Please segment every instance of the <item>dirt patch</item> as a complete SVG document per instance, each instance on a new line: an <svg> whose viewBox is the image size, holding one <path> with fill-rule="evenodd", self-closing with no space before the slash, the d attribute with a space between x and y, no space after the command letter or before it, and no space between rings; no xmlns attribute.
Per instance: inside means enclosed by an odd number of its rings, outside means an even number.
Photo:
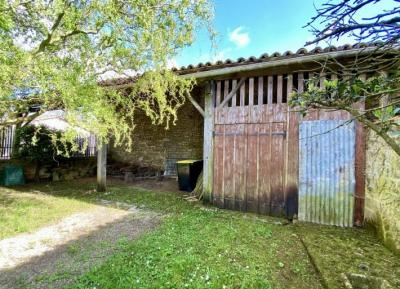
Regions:
<svg viewBox="0 0 400 289"><path fill-rule="evenodd" d="M108 206L99 206L92 210L72 215L56 224L43 228L33 234L22 234L13 238L2 240L0 244L0 289L23 288L58 288L71 282L78 276L104 261L107 257L118 249L120 243L134 239L153 228L160 222L161 216L152 212L140 210L133 206L124 210L112 208Z"/></svg>
<svg viewBox="0 0 400 289"><path fill-rule="evenodd" d="M178 182L176 178L165 178L161 179L149 179L135 180L130 182L126 182L128 185L146 189L154 191L165 192L179 192Z"/></svg>

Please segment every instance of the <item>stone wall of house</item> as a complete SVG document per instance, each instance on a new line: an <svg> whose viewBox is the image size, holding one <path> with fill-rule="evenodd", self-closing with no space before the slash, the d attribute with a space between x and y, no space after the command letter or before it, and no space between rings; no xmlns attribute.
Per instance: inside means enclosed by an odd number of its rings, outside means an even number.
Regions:
<svg viewBox="0 0 400 289"><path fill-rule="evenodd" d="M388 247L395 251L400 252L400 157L380 138L374 132L369 132L367 139L366 190L366 195L365 212L366 220L372 223L375 227L379 236Z"/></svg>
<svg viewBox="0 0 400 289"><path fill-rule="evenodd" d="M111 144L108 150L108 163L112 165L116 163L130 171L140 168L147 168L161 172L164 171L167 159L173 160L186 159L202 159L203 148L203 118L190 102L187 100L185 104L178 110L178 119L175 125L171 125L167 131L164 126L152 125L150 120L144 113L139 111L135 117L136 126L132 138L133 144L130 152L120 147L115 147ZM198 102L203 106L201 94L201 90L197 90L193 95Z"/></svg>

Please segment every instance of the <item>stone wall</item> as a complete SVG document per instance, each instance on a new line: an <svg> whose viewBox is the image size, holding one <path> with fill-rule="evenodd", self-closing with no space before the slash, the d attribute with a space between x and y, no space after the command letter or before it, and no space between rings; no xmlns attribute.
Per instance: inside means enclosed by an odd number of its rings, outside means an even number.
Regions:
<svg viewBox="0 0 400 289"><path fill-rule="evenodd" d="M54 181L71 180L83 177L91 177L96 175L96 169L97 165L95 156L90 158L75 158L63 160L59 162L54 162L43 164L40 166L38 174L39 181ZM36 181L35 175L36 169L36 164L32 162L22 160L14 159L6 160L0 161L0 170L2 170L5 165L9 164L18 165L23 167L25 180L28 182L32 182Z"/></svg>
<svg viewBox="0 0 400 289"><path fill-rule="evenodd" d="M120 163L120 166L140 168L149 168L159 171L164 171L167 159L202 159L203 148L203 118L190 102L187 100L185 104L178 110L178 119L175 125L171 125L167 131L164 126L152 125L150 120L144 113L139 111L136 116L136 126L132 137L133 143L131 153L121 148L110 145L108 156L110 164ZM203 107L201 90L197 90L193 95Z"/></svg>
<svg viewBox="0 0 400 289"><path fill-rule="evenodd" d="M386 143L373 132L369 132L367 139L366 190L366 195L365 212L366 220L372 223L375 227L379 236L388 247L400 253L400 157L394 153Z"/></svg>

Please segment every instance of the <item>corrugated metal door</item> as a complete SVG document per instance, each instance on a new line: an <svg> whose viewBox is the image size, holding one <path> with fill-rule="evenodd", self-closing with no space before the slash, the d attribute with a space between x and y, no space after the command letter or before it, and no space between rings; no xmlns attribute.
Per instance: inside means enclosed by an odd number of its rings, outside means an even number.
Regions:
<svg viewBox="0 0 400 289"><path fill-rule="evenodd" d="M355 122L347 123L337 120L319 120L317 121L304 121L300 123L299 144L300 148L299 165L299 219L304 221L348 227L353 225L354 196L355 188Z"/></svg>

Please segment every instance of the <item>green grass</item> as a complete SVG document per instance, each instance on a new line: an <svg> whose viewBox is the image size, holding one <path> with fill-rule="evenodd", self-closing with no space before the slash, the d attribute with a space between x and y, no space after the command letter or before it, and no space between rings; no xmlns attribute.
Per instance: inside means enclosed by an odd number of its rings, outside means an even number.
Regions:
<svg viewBox="0 0 400 289"><path fill-rule="evenodd" d="M359 268L361 263L368 265L368 274L384 277L394 286L399 286L400 266L400 259L380 244L370 231L359 229L346 229L306 224L290 225L282 225L274 218L221 210L208 206L190 203L182 199L182 195L177 193L157 192L116 184L110 185L107 193L95 193L93 183L55 183L47 185L37 185L26 187L24 191L39 191L52 197L90 203L100 199L105 199L133 203L141 207L160 212L166 216L158 228L134 241L121 240L115 254L109 257L105 263L93 268L82 276L76 276L73 284L67 289L96 288L268 288L323 288L322 282L330 288L343 288L340 273L366 273ZM313 267L304 245L306 246L321 276ZM69 250L71 254L82 254L72 246Z"/></svg>
<svg viewBox="0 0 400 289"><path fill-rule="evenodd" d="M181 200L174 200L182 206L178 210L173 211L174 206L166 206L169 211L170 215L159 229L141 238L135 242L122 244L120 252L112 257L103 265L80 278L77 283L69 288L216 288L321 288L320 283L308 259L297 238L283 226L269 224L256 220L244 218L239 214L224 212L217 210L194 207ZM140 200L149 200L145 192L136 192L141 197L133 199ZM152 208L155 203L149 203Z"/></svg>
<svg viewBox="0 0 400 289"><path fill-rule="evenodd" d="M19 233L30 232L43 226L57 221L64 217L76 212L87 209L91 206L89 203L64 197L56 197L37 191L27 192L25 187L21 189L19 188L15 189L0 187L0 240L14 235Z"/></svg>

